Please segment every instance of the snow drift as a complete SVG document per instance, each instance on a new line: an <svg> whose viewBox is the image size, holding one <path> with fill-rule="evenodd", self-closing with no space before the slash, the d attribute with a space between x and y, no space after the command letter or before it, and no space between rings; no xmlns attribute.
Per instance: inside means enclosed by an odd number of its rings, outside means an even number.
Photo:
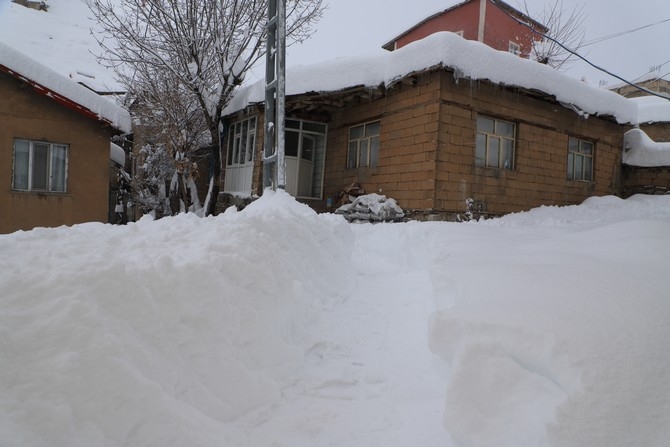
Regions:
<svg viewBox="0 0 670 447"><path fill-rule="evenodd" d="M93 224L0 235L0 443L3 447L84 446L406 447L518 447L667 446L670 439L670 276L670 196L595 197L578 206L541 208L484 222L448 223L444 222L348 225L340 215L318 215L283 192L267 194L241 212L230 211L213 219L184 215L120 227Z"/></svg>
<svg viewBox="0 0 670 447"><path fill-rule="evenodd" d="M265 196L247 208L243 215L230 212L216 218L200 219L191 214L154 222L145 220L123 227L94 224L19 232L0 238L2 299L0 325L0 446L226 446L226 424L247 411L274 403L280 398L279 381L301 363L304 350L304 328L317 308L341 299L342 287L332 279L348 275L345 240L349 239L349 229L341 219L318 218L311 210L283 194L279 197Z"/></svg>

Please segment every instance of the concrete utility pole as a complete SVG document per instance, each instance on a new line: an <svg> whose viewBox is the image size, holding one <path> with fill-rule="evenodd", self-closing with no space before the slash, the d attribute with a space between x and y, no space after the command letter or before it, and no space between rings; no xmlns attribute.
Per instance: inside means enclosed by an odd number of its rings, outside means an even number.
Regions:
<svg viewBox="0 0 670 447"><path fill-rule="evenodd" d="M263 188L285 189L286 179L284 152L285 140L285 66L286 44L286 0L269 0L268 5L267 43L266 52L265 103L265 123L264 154L263 161L264 167Z"/></svg>

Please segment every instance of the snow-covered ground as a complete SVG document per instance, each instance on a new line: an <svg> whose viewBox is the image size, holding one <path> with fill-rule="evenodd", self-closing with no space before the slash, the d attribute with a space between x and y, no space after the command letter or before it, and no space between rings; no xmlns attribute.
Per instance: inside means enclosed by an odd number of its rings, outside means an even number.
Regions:
<svg viewBox="0 0 670 447"><path fill-rule="evenodd" d="M542 208L481 223L347 224L340 215L317 215L282 192L268 193L245 210L202 219L187 215L120 226L89 224L0 235L0 445L4 447L231 446L272 447L629 446L664 447L670 442L670 197L594 198L579 206Z"/></svg>

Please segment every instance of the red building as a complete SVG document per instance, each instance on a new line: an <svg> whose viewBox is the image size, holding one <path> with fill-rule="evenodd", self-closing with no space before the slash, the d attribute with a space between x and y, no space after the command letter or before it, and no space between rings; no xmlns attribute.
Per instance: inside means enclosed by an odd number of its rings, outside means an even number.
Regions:
<svg viewBox="0 0 670 447"><path fill-rule="evenodd" d="M542 40L541 35L533 32L531 28L543 34L549 31L546 27L515 8L500 0L467 0L429 17L420 22L385 44L382 48L392 51L437 32L448 31L459 34L466 39L481 42L495 49L502 51L509 51L527 58L532 48L532 42Z"/></svg>

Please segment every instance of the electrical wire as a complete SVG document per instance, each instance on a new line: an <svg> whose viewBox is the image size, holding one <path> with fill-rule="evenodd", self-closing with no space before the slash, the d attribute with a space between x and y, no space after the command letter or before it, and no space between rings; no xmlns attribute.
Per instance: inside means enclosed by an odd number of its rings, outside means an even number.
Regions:
<svg viewBox="0 0 670 447"><path fill-rule="evenodd" d="M597 43L628 34L660 24L667 22L670 22L670 18L646 25L633 29L616 33L609 35L593 39L582 44L583 47L592 45Z"/></svg>
<svg viewBox="0 0 670 447"><path fill-rule="evenodd" d="M652 91L646 88L636 84L597 65L575 51L567 47L557 40L537 30L529 24L515 17L508 12L503 10L505 14L523 26L529 29L534 33L543 37L544 38L549 40L560 46L564 50L575 56L594 68L611 76L633 87L650 95L659 97L668 100L668 97Z"/></svg>

